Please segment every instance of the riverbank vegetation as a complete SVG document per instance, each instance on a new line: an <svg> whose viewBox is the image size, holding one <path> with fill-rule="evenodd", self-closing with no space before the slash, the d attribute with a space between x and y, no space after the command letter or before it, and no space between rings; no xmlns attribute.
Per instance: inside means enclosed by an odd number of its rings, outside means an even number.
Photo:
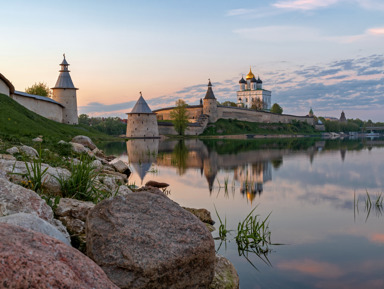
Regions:
<svg viewBox="0 0 384 289"><path fill-rule="evenodd" d="M384 127L384 123L382 122L372 122L371 120L365 121L358 119L349 119L344 122L341 122L337 120L327 120L322 117L317 118L324 124L326 133L327 132L365 132L367 127Z"/></svg>
<svg viewBox="0 0 384 289"><path fill-rule="evenodd" d="M91 127L79 124L80 125L69 125L56 122L45 118L25 108L6 95L0 94L0 138L3 142L7 142L11 144L17 144L22 143L28 145L33 145L32 139L43 135L44 145L54 151L54 150L58 149L57 145L57 141L64 140L68 141L76 135L85 135L91 138L95 141L109 140L111 141L115 139Z"/></svg>
<svg viewBox="0 0 384 289"><path fill-rule="evenodd" d="M219 119L216 123L208 125L202 136L215 135L225 135L248 134L270 135L289 134L302 134L311 135L315 134L319 135L319 131L316 131L314 127L304 122L292 121L293 122L288 124L278 123L259 123L253 122L241 121L234 119Z"/></svg>

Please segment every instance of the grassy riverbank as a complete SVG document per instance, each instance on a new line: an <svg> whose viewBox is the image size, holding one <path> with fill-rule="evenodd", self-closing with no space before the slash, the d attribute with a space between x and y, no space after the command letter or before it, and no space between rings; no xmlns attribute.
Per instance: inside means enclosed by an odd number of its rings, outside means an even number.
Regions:
<svg viewBox="0 0 384 289"><path fill-rule="evenodd" d="M25 108L6 95L0 94L0 138L5 142L17 144L21 143L29 145L32 143L32 139L42 135L46 145L51 146L55 144L60 140L68 141L76 135L87 135L95 141L111 141L117 139L99 132L91 127L82 125L69 125L56 122L45 118Z"/></svg>
<svg viewBox="0 0 384 289"><path fill-rule="evenodd" d="M260 123L250 122L228 119L219 119L216 123L208 125L202 136L234 135L242 134L257 135L299 135L297 134L306 135L320 135L320 133L314 129L314 127L306 123L293 121L293 122L289 124L277 123Z"/></svg>

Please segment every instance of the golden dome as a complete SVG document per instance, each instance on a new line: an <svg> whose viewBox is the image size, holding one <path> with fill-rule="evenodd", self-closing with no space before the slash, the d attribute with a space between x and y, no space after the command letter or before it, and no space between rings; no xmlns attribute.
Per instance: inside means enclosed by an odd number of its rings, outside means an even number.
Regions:
<svg viewBox="0 0 384 289"><path fill-rule="evenodd" d="M249 79L251 79L255 77L251 70L251 66L250 69L250 70L246 77L247 81Z"/></svg>

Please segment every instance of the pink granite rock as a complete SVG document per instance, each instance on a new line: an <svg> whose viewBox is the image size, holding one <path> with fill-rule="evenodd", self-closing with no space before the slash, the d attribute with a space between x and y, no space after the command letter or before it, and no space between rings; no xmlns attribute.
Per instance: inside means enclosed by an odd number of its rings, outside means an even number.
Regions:
<svg viewBox="0 0 384 289"><path fill-rule="evenodd" d="M0 226L0 262L1 266L0 275L0 288L37 288L41 289L50 288L76 288L80 289L95 288L118 288L110 281L102 270L90 259L75 249L57 240L46 235L17 226L1 223Z"/></svg>
<svg viewBox="0 0 384 289"><path fill-rule="evenodd" d="M164 195L143 191L134 193L128 195L102 201L89 212L86 223L87 241L87 255L93 259L106 273L111 280L121 288L207 288L213 280L215 256L214 242L210 233L200 220Z"/></svg>

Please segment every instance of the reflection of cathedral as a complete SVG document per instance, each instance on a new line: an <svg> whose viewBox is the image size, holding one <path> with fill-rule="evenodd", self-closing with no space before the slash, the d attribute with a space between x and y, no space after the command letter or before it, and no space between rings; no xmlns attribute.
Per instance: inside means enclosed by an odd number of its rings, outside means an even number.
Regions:
<svg viewBox="0 0 384 289"><path fill-rule="evenodd" d="M246 195L248 199L252 202L256 195L262 193L263 189L263 184L268 181L272 180L272 169L270 161L264 161L251 164L247 164L239 166L234 169L234 179L240 183L240 192L244 195Z"/></svg>

